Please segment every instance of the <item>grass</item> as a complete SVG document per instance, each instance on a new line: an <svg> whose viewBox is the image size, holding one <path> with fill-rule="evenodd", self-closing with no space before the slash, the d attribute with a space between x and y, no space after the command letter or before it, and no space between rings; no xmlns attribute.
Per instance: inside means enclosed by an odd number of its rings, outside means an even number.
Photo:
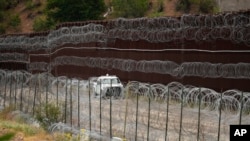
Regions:
<svg viewBox="0 0 250 141"><path fill-rule="evenodd" d="M22 138L26 141L30 141L37 140L37 141L42 140L51 140L51 136L42 129L43 128L33 126L22 122L21 120L16 121L15 118L11 117L11 112L13 111L13 107L11 105L10 107L6 107L3 111L0 112L0 140L4 140L7 141L14 138L15 139L19 138L18 139Z"/></svg>

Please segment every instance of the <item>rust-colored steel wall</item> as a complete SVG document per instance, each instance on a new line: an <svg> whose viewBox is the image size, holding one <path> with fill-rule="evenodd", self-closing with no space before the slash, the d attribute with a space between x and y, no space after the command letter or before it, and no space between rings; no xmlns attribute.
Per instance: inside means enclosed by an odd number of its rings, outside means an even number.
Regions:
<svg viewBox="0 0 250 141"><path fill-rule="evenodd" d="M178 81L185 85L191 85L210 88L214 89L218 91L232 89L237 89L245 91L250 91L250 78L238 77L233 78L229 77L216 77L192 75L177 75L166 73L146 72L135 70L123 70L119 68L111 67L104 68L97 66L92 67L87 65L82 62L81 58L116 59L138 61L169 61L181 66L183 64L187 62L198 62L216 64L229 64L250 63L249 50L249 46L243 42L233 42L227 39L222 39L218 38L213 40L203 39L205 40L194 40L178 39L165 42L150 42L142 39L134 41L115 38L107 38L106 42L70 43L66 43L62 45L57 45L53 47L48 46L48 49L28 50L24 51L20 50L0 50L1 53L14 53L12 52L27 54L29 58L26 62L20 62L16 61L10 62L0 62L0 69L9 69L13 70L18 69L25 69L34 73L39 72L50 72L56 76L62 76L75 77L85 79L95 76L103 75L107 73L119 76L122 81L126 82L135 80L138 81L153 83L160 83L167 84L174 81ZM112 21L88 21L90 22L65 23L57 26L56 30L64 27L81 26L92 24L99 24L105 26L108 30L112 30ZM30 70L30 64L37 62L44 63L47 68L40 70ZM78 62L64 62L61 60L60 64L55 64L62 57L79 57ZM48 36L52 31L46 31L48 32L30 34L29 37L33 37ZM20 35L8 35L11 36L22 36ZM249 11L243 13L248 15ZM84 65L79 65L80 62ZM242 14L240 11L238 14ZM250 70L247 67L246 70ZM245 32L250 32L246 30Z"/></svg>

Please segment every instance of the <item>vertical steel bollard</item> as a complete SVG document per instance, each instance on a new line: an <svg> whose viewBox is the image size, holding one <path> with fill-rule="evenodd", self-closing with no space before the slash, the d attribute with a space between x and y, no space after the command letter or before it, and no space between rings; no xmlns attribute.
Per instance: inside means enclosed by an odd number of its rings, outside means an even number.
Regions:
<svg viewBox="0 0 250 141"><path fill-rule="evenodd" d="M167 141L167 140L168 132L167 134L168 130L168 122L169 118L168 120L169 116L168 118L169 108L169 99L170 95L169 91L169 87L168 86L167 97L167 103L166 116L166 125L165 129L166 127L165 132L165 141Z"/></svg>

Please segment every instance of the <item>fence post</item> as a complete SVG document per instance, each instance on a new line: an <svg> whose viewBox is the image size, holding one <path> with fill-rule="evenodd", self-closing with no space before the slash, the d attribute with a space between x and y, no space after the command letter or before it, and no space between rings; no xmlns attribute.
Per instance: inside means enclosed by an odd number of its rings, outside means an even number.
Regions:
<svg viewBox="0 0 250 141"><path fill-rule="evenodd" d="M35 106L36 102L35 104L36 100L36 95L37 87L37 83L38 79L37 81L38 77L39 76L36 76L35 83L35 89L34 93L33 106L33 112L32 110L34 116L35 110ZM39 74L38 73L38 75L39 75Z"/></svg>
<svg viewBox="0 0 250 141"><path fill-rule="evenodd" d="M72 123L73 125L72 120L72 109L73 111L72 102L72 79L70 79L70 123L72 128Z"/></svg>
<svg viewBox="0 0 250 141"><path fill-rule="evenodd" d="M242 116L243 104L243 100L244 100L243 96L243 92L242 90L241 97L241 102L240 113L239 117L240 115L239 120L239 125L241 125L242 120Z"/></svg>
<svg viewBox="0 0 250 141"><path fill-rule="evenodd" d="M181 95L181 108L180 119L180 123L179 136L179 141L181 141L182 128L183 114L183 100L184 102L183 97L184 94L183 89L185 88L182 88ZM184 86L183 85L183 87L184 87Z"/></svg>
<svg viewBox="0 0 250 141"><path fill-rule="evenodd" d="M48 89L49 81L49 77L48 79L49 75L47 71L46 76L46 83L47 81L46 86L46 105L48 105ZM48 115L47 112L47 107L46 110L46 117Z"/></svg>
<svg viewBox="0 0 250 141"><path fill-rule="evenodd" d="M199 92L198 99L199 100L198 105L198 124L197 131L198 129L197 134L197 141L199 141L200 131L200 121L201 107L201 88L199 88Z"/></svg>
<svg viewBox="0 0 250 141"><path fill-rule="evenodd" d="M79 90L80 92L79 86L80 88L80 81L78 78L78 87L77 91L78 99L78 128L80 128L80 95L79 92L80 94Z"/></svg>
<svg viewBox="0 0 250 141"><path fill-rule="evenodd" d="M137 133L138 123L138 109L139 103L138 105L139 100L138 102L139 96L138 92L136 95L136 128L135 141L137 141L137 135L138 131ZM138 84L138 90L139 88L139 82Z"/></svg>
<svg viewBox="0 0 250 141"><path fill-rule="evenodd" d="M125 108L125 117L124 118L125 118L125 121L124 121L124 133L123 133L123 138L125 138L126 137L127 112L128 112L128 95L129 95L129 91L128 91L128 88L127 88L127 90L126 90L126 108ZM127 85L128 85L129 83ZM127 86L127 87L129 87Z"/></svg>
<svg viewBox="0 0 250 141"><path fill-rule="evenodd" d="M68 83L67 85L68 81L67 83L68 79L69 78L66 78L66 82L65 87L66 85L66 89L65 93L66 91L65 96L65 115L64 120L65 118L65 123L67 123L67 89Z"/></svg>
<svg viewBox="0 0 250 141"><path fill-rule="evenodd" d="M9 74L11 74L10 77L10 86L9 99L10 103L9 101L9 106L13 105L12 104L12 98L11 100L12 96L12 73Z"/></svg>
<svg viewBox="0 0 250 141"><path fill-rule="evenodd" d="M4 100L4 109L5 107L6 98L7 92L7 83L8 81L7 80L8 78L6 73L5 78L5 87Z"/></svg>
<svg viewBox="0 0 250 141"><path fill-rule="evenodd" d="M57 83L56 90L57 90L56 93L56 103L58 107L58 93L59 91L58 86L59 84L58 77L57 75L57 79L56 82L57 80L56 85Z"/></svg>
<svg viewBox="0 0 250 141"><path fill-rule="evenodd" d="M168 119L169 105L169 96L170 98L169 90L169 86L166 88L168 88L167 95L167 103L166 116L166 123L165 136L165 141L167 141L167 137L168 127Z"/></svg>
<svg viewBox="0 0 250 141"><path fill-rule="evenodd" d="M102 83L100 80L100 108L99 106L100 110L100 135L102 135L102 129L101 131L102 127L102 105L101 107L102 103L102 93L101 86L102 88Z"/></svg>
<svg viewBox="0 0 250 141"><path fill-rule="evenodd" d="M30 87L31 83L30 85L31 82L29 82L29 84L28 89L29 89L27 101L28 101L27 104L26 113L30 112L29 111L29 107L28 104L29 106L29 102L31 95L30 97L31 89L31 85ZM30 79L29 81L31 81Z"/></svg>
<svg viewBox="0 0 250 141"><path fill-rule="evenodd" d="M23 71L22 76L21 87L20 100L20 111L22 111L23 107L22 109L23 104L22 106L23 102L22 104L23 92L23 85L24 81L23 83L24 79L24 73Z"/></svg>
<svg viewBox="0 0 250 141"><path fill-rule="evenodd" d="M218 132L217 141L221 140L220 139L220 131L221 121L221 117L222 103L222 92L221 90L220 97L219 110L219 119L218 128Z"/></svg>
<svg viewBox="0 0 250 141"><path fill-rule="evenodd" d="M110 139L112 139L112 95L114 94L114 90L112 88L112 80L111 78L110 91Z"/></svg>
<svg viewBox="0 0 250 141"><path fill-rule="evenodd" d="M151 85L149 85L150 89L149 87L149 94L148 101L149 99L148 104L148 121L147 134L147 141L149 141L149 135L150 121L150 108L151 104L150 106L151 102L151 95L152 97L151 90Z"/></svg>
<svg viewBox="0 0 250 141"><path fill-rule="evenodd" d="M16 77L14 88L14 98L15 108L16 110L16 102L17 88L17 84L18 80L17 75L17 71L15 71L15 79Z"/></svg>
<svg viewBox="0 0 250 141"><path fill-rule="evenodd" d="M88 92L89 94L89 121L90 131L91 133L91 115L92 117L91 112L91 95L90 88ZM90 79L88 79L88 83L90 86Z"/></svg>

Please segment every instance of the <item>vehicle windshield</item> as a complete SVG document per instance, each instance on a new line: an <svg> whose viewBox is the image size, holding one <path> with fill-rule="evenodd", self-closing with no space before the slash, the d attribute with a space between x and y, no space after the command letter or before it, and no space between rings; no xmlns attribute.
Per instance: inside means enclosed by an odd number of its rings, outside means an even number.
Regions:
<svg viewBox="0 0 250 141"><path fill-rule="evenodd" d="M112 84L110 83L115 84L121 83L119 82L121 81L117 78L113 78L111 79L102 79L101 82L103 84Z"/></svg>

